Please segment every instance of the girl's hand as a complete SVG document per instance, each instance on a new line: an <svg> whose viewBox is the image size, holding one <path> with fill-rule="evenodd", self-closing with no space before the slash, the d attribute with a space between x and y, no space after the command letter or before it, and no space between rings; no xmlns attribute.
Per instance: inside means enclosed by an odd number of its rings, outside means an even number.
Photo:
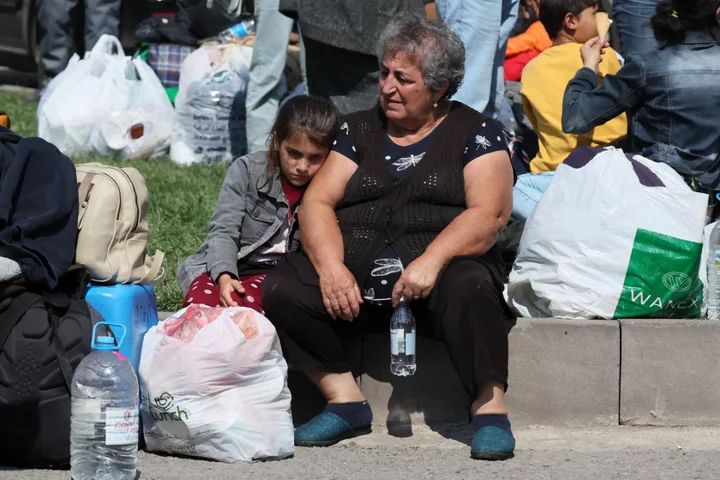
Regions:
<svg viewBox="0 0 720 480"><path fill-rule="evenodd" d="M220 292L220 302L223 307L235 307L240 306L232 298L232 293L236 292L239 294L244 294L245 290L240 281L234 278L229 274L223 272L218 279L218 285Z"/></svg>
<svg viewBox="0 0 720 480"><path fill-rule="evenodd" d="M392 297L392 301L394 308L398 305L400 298L403 297L408 301L424 299L429 296L436 283L438 276L444 265L441 261L430 257L426 254L423 254L408 265L405 269L393 288Z"/></svg>
<svg viewBox="0 0 720 480"><path fill-rule="evenodd" d="M337 263L318 272L320 282L320 286L323 302L327 312L334 319L339 318L350 322L360 314L360 306L363 302L359 287L353 275L343 263Z"/></svg>
<svg viewBox="0 0 720 480"><path fill-rule="evenodd" d="M605 49L610 46L605 40L595 37L584 44L581 49L581 55L584 65L584 67L589 68L597 74L599 70L599 65L602 61L602 56L605 52Z"/></svg>

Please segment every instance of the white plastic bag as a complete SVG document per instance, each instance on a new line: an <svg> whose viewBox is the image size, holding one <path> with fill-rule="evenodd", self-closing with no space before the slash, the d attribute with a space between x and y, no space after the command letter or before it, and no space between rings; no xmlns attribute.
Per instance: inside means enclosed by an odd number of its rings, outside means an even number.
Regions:
<svg viewBox="0 0 720 480"><path fill-rule="evenodd" d="M249 69L253 48L230 44L206 46L195 51L184 60L181 71L178 93L175 102L175 127L172 139L170 155L174 162L182 165L197 164L207 165L220 162L229 162L247 152L245 102L247 88L249 80Z"/></svg>
<svg viewBox="0 0 720 480"><path fill-rule="evenodd" d="M91 136L91 144L96 153L106 156L117 154L124 159L150 158L165 154L170 146L173 124L173 107L160 81L152 69L142 59L133 59L132 64L137 75L137 80L131 80L132 91L128 109L112 112L99 123ZM138 131L142 134L136 139L132 134L133 130Z"/></svg>
<svg viewBox="0 0 720 480"><path fill-rule="evenodd" d="M73 56L65 70L51 81L38 107L38 116L39 136L55 145L66 155L87 151L90 138L97 125L112 112L127 110L132 92L132 84L128 77L131 64L128 58L124 56L122 46L117 38L107 35L103 35L92 50L81 59L77 55Z"/></svg>
<svg viewBox="0 0 720 480"><path fill-rule="evenodd" d="M509 303L520 315L531 317L602 318L664 317L700 317L703 300L703 286L698 274L701 260L702 240L708 196L693 192L669 166L636 156L631 161L621 150L607 149L585 164L577 164L570 158L560 165L550 185L526 224L516 260L510 276L508 290Z"/></svg>
<svg viewBox="0 0 720 480"><path fill-rule="evenodd" d="M180 454L233 463L272 458L284 458L294 453L294 432L290 408L291 396L287 384L287 367L274 326L263 316L250 309L239 307L225 309L191 305L151 329L144 338L139 370L142 396L141 410L145 440L150 451Z"/></svg>

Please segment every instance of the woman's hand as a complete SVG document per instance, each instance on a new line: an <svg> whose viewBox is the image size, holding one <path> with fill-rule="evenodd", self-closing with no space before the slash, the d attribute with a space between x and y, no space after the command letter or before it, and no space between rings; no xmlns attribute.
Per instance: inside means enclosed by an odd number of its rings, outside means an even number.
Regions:
<svg viewBox="0 0 720 480"><path fill-rule="evenodd" d="M235 307L240 306L232 298L232 293L236 292L239 294L244 294L245 290L240 281L234 278L230 274L224 273L219 276L217 283L220 291L220 302L223 307Z"/></svg>
<svg viewBox="0 0 720 480"><path fill-rule="evenodd" d="M341 263L336 263L318 272L320 282L320 286L323 302L327 312L334 319L339 318L350 322L360 314L360 306L363 302L359 287L353 275L345 265Z"/></svg>
<svg viewBox="0 0 720 480"><path fill-rule="evenodd" d="M427 298L430 294L436 283L438 276L444 265L444 262L430 256L426 253L417 258L406 267L401 276L395 285L392 294L392 300L393 306L397 306L401 297L409 301Z"/></svg>
<svg viewBox="0 0 720 480"><path fill-rule="evenodd" d="M599 65L602 61L602 56L605 52L605 49L610 46L605 40L598 37L595 37L584 44L581 48L581 56L583 61L584 67L589 68L597 74L599 70Z"/></svg>

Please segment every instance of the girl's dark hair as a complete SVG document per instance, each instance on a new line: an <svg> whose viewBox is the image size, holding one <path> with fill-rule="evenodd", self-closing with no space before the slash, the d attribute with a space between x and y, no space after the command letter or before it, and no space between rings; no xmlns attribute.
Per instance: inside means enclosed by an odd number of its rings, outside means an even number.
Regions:
<svg viewBox="0 0 720 480"><path fill-rule="evenodd" d="M279 149L282 142L297 134L304 134L315 145L326 148L331 148L340 126L340 117L336 106L328 99L306 95L301 95L289 99L279 110L271 131L269 148L267 153L268 171L271 175L278 171L280 164L280 154Z"/></svg>
<svg viewBox="0 0 720 480"><path fill-rule="evenodd" d="M651 22L655 37L658 41L669 45L680 44L685 41L687 33L691 31L698 31L711 30L718 27L717 11L720 6L720 0L663 0L656 6L656 14L652 17Z"/></svg>
<svg viewBox="0 0 720 480"><path fill-rule="evenodd" d="M539 19L551 39L556 39L564 27L564 20L568 13L570 13L575 16L579 16L585 9L593 7L600 6L599 0L541 0L539 7Z"/></svg>

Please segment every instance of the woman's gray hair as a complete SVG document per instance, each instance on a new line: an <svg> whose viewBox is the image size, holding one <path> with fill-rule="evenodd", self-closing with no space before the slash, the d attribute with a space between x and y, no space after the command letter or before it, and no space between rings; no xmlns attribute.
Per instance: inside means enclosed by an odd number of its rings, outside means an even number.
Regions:
<svg viewBox="0 0 720 480"><path fill-rule="evenodd" d="M418 57L424 82L430 90L435 92L442 89L446 80L449 84L444 97L450 98L457 92L463 80L465 73L465 47L456 33L451 30L445 22L439 21L432 22L418 15L408 15L391 20L381 36L378 45L378 58L381 63L386 55L394 55L400 53L413 57Z"/></svg>

